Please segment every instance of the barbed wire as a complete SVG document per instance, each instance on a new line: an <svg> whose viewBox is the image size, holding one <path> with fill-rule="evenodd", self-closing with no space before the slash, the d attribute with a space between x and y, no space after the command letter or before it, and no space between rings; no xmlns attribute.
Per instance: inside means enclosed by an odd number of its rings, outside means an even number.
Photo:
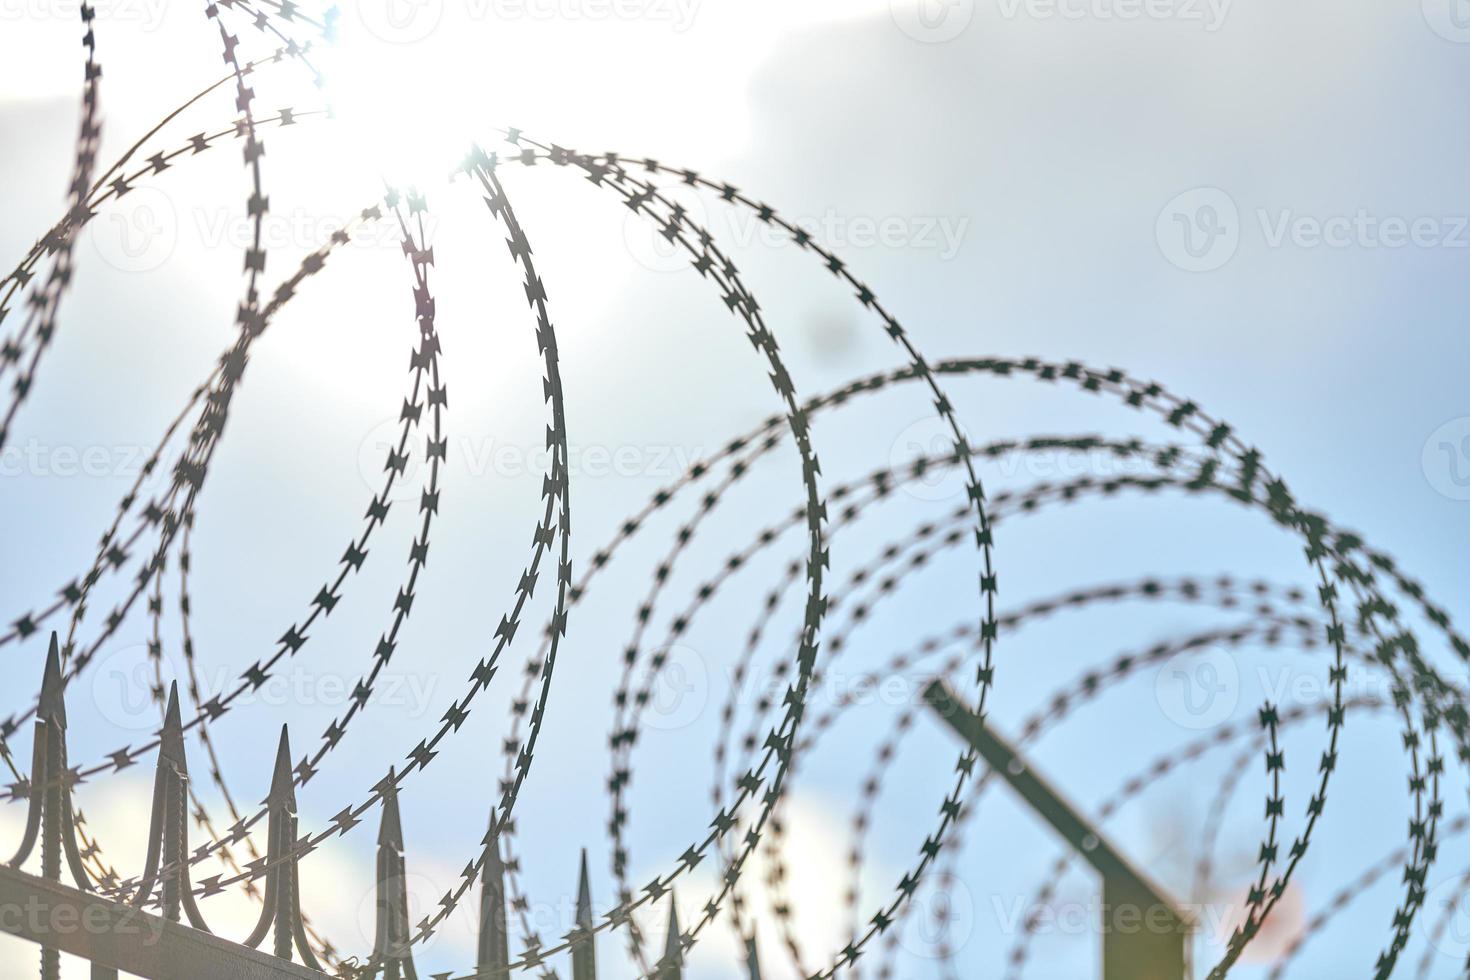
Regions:
<svg viewBox="0 0 1470 980"><path fill-rule="evenodd" d="M954 772L915 856L867 920L858 912L881 792L922 707L903 703L878 741L853 805L842 907L848 940L813 963L798 930L784 814L796 775L856 697L845 693L819 711L813 696L844 652L871 649L861 634L879 607L948 552L974 542L980 570L972 615L860 676L863 682L910 677L946 653L932 673L958 684L983 719L995 684L999 637L1053 613L1133 600L1172 600L1229 611L1253 603L1245 621L1193 632L1085 670L1022 723L1020 743L1028 744L1139 671L1200 648L1292 645L1328 652L1326 706L1261 705L1255 727L1231 723L1161 755L1101 804L1101 820L1213 748L1246 739L1266 763L1264 830L1240 921L1208 975L1223 978L1262 930L1311 848L1337 768L1341 735L1349 709L1391 709L1401 723L1410 813L1407 842L1346 889L1294 939L1273 977L1354 898L1401 864L1404 887L1373 975L1388 976L1407 947L1440 843L1470 826L1470 816L1445 817L1445 748L1470 763L1463 689L1436 671L1396 602L1407 602L1462 663L1470 648L1420 584L1362 538L1306 508L1231 426L1161 386L1114 370L1026 357L929 361L871 287L810 233L731 185L653 160L580 152L505 129L503 154L471 145L459 172L477 185L520 273L540 355L549 467L524 569L484 653L441 719L363 797L342 807L329 823L262 857L252 834L270 809L240 809L209 728L300 654L362 568L412 458L413 437L426 427L423 478L407 570L345 708L291 772L294 787L305 787L347 738L400 644L424 574L447 462L445 388L422 194L389 190L266 294L264 132L331 117L328 109L257 114L254 75L298 64L319 84L313 46L332 39L335 10L314 18L288 0L225 0L205 6L229 74L180 105L97 177L101 122L93 7L82 3L86 53L82 119L65 213L0 284L0 323L24 291L28 312L0 344L0 377L14 375L0 430L3 450L58 330L62 300L74 285L74 243L100 207L232 138L242 143L248 226L236 336L166 428L115 512L86 571L0 633L0 644L20 644L65 614L63 685L77 679L140 606L147 609L153 700L164 705L166 570L177 562L176 608L190 719L229 823L223 827L193 784L187 789L193 820L207 838L177 865L162 864L149 880L215 860L222 872L198 879L187 894L206 899L235 886L258 899L258 881L348 833L434 761L497 675L548 563L555 562L556 597L510 704L494 820L524 947L508 968L553 974L548 958L617 930L639 975L655 976L686 956L723 911L741 940L773 927L797 971L816 980L851 972L871 946L882 947L885 978L920 887L960 881L954 862L993 775L969 745L956 750ZM221 693L206 694L197 667L191 546L200 500L256 341L357 228L382 220L391 211L412 270L417 343L381 486L334 572L273 647ZM508 165L529 168L571 169L656 231L716 293L760 359L781 409L655 494L574 579L571 548L569 435L558 345L545 286L501 175ZM607 832L616 903L595 922L546 941L532 926L514 809L531 772L571 614L613 559L660 513L712 480L653 566L611 686ZM1151 496L1167 491L1236 502L1300 539L1314 590L1231 579L1149 578L1063 592L1000 612L994 529L1006 519L1128 494ZM635 752L670 653L740 575L797 533L805 544L754 604L717 719L709 786L714 817L669 866L638 886L630 876ZM821 263L876 320L906 363L803 401L761 306L729 253L670 193L686 186L748 213ZM944 385L972 377L1063 383L1151 416L1196 446L1087 435L997 439L973 448ZM912 382L925 392L949 450L847 481L824 479L812 431L813 417ZM800 505L755 531L696 581L691 597L672 617L660 612L702 555L708 520L758 464L790 443L800 467ZM832 564L831 542L894 497L898 485L939 471L958 474L964 503L893 538L865 563ZM1143 472L989 492L979 476L986 462L1045 452L1097 452L1138 464ZM162 734L58 773L40 787L16 767L8 742L38 712L41 696L0 723L0 754L15 779L5 796L15 803L60 784L68 799L86 784L134 765L159 748ZM651 962L637 918L709 858L720 867L712 895ZM1326 731L1313 786L1290 831L1280 728L1322 716ZM155 152L129 172L169 125L233 83L232 125ZM119 875L78 807L71 813L89 875L103 896L143 899L140 878ZM1235 761L1208 812L1194 871L1197 893L1212 884L1214 847L1248 763ZM439 931L477 883L489 853L478 847L454 885L406 938L417 947ZM1388 702L1345 696L1350 660L1390 678ZM340 976L367 976L382 963L339 958L335 945L313 930L312 945ZM753 916L745 870L758 852L765 862L769 917ZM795 637L768 637L789 592L803 599ZM238 16L275 51L254 61L226 21ZM114 578L125 593L100 622L87 621L94 594ZM1028 924L1007 958L1018 977L1035 933ZM1049 901L1071 858L1060 859L1036 895ZM958 969L941 920L939 959L954 976ZM740 694L750 676L770 679L747 707ZM165 490L145 496L146 479L169 473ZM1431 927L1431 946L1441 941L1448 913ZM763 672L760 654L771 645L781 651Z"/></svg>

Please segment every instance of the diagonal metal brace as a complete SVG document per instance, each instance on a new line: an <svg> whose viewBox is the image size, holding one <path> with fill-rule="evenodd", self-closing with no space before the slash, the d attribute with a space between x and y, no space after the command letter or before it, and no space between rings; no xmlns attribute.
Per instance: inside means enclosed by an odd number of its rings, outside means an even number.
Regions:
<svg viewBox="0 0 1470 980"><path fill-rule="evenodd" d="M1190 917L1054 789L1021 755L963 703L944 682L935 679L924 691L925 702L941 719L984 758L987 764L1101 876L1103 883L1103 980L1181 980L1189 975L1189 944L1193 923Z"/></svg>

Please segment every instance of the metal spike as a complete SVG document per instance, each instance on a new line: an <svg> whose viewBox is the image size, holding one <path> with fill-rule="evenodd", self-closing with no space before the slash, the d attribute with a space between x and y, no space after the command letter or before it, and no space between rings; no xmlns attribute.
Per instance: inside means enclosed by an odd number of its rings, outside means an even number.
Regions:
<svg viewBox="0 0 1470 980"><path fill-rule="evenodd" d="M661 980L683 980L683 951L682 940L678 918L676 896L671 888L669 896L669 914L667 935L664 952L657 969L657 977Z"/></svg>
<svg viewBox="0 0 1470 980"><path fill-rule="evenodd" d="M505 870L498 843L499 828L492 810L489 828L484 840L485 848L481 877L481 908L477 968L479 974L491 976L507 976L509 971L509 951L504 874Z"/></svg>
<svg viewBox="0 0 1470 980"><path fill-rule="evenodd" d="M43 677L36 717L38 721L55 721L63 730L67 724L64 700L64 678L61 667L58 633L52 632Z"/></svg>
<svg viewBox="0 0 1470 980"><path fill-rule="evenodd" d="M748 980L762 980L756 934L754 932L745 940L746 954L746 967Z"/></svg>
<svg viewBox="0 0 1470 980"><path fill-rule="evenodd" d="M53 726L47 725L46 716L55 714L55 698L51 694L53 672L52 656L48 655L34 732L29 790L29 803L26 827L18 850L8 864L17 869L28 860L41 834L45 802L49 785L48 772L48 747ZM56 638L53 632L52 651L56 652ZM59 676L59 657L56 663L55 676Z"/></svg>
<svg viewBox="0 0 1470 980"><path fill-rule="evenodd" d="M576 925L590 933L594 926L591 902L590 879L588 869L587 852L585 847L581 853L577 906L576 907ZM590 935L572 948L572 980L596 980L596 960L595 937Z"/></svg>
<svg viewBox="0 0 1470 980"><path fill-rule="evenodd" d="M297 835L297 814L288 726L283 725L269 794L263 802L269 813L266 862L267 866L262 911L254 929L243 945L255 949L273 932L274 937L273 952L278 958L290 960L294 950L298 951L304 964L314 969L322 969L311 948L300 906L299 856L291 854Z"/></svg>
<svg viewBox="0 0 1470 980"><path fill-rule="evenodd" d="M8 865L18 869L30 858L38 842L41 846L42 876L52 882L61 880L61 861L64 856L77 888L91 892L92 886L79 852L71 803L71 775L67 763L64 677L61 668L58 635L52 632L35 721L29 789L29 807L22 842Z"/></svg>
<svg viewBox="0 0 1470 980"><path fill-rule="evenodd" d="M183 728L177 686L174 682L170 687L163 726L160 731L148 848L144 874L132 902L137 907L145 907L157 891L163 917L176 923L186 916L190 924L201 931L209 931L193 895L190 875L188 833L189 825L188 772Z"/></svg>
<svg viewBox="0 0 1470 980"><path fill-rule="evenodd" d="M277 752L270 793L263 803L268 807L281 807L293 815L296 813L296 801L288 726L283 724Z"/></svg>
<svg viewBox="0 0 1470 980"><path fill-rule="evenodd" d="M403 850L403 834L394 778L397 773L391 768L383 795L383 809L378 840L379 847L390 847L401 857Z"/></svg>
<svg viewBox="0 0 1470 980"><path fill-rule="evenodd" d="M588 867L587 851L584 847L581 852L577 903L576 912L576 924L585 927L591 927L592 921L590 883Z"/></svg>
<svg viewBox="0 0 1470 980"><path fill-rule="evenodd" d="M166 763L172 765L181 776L187 775L187 764L185 752L183 729L178 694L177 682L172 682L170 688L164 722L160 734L158 765L162 767Z"/></svg>
<svg viewBox="0 0 1470 980"><path fill-rule="evenodd" d="M32 807L32 820L23 849L28 852L35 843L34 829L39 829L41 836L42 877L49 881L60 881L60 863L62 838L73 830L62 823L61 797L70 790L60 782L64 772L65 733L64 682L60 664L58 635L52 632L36 715ZM57 950L42 946L40 980L60 980L60 958Z"/></svg>
<svg viewBox="0 0 1470 980"><path fill-rule="evenodd" d="M371 975L380 975L385 980L418 980L410 943L411 933L402 826L397 799L395 770L390 768L388 778L382 783L383 813L378 840L377 879L377 919Z"/></svg>

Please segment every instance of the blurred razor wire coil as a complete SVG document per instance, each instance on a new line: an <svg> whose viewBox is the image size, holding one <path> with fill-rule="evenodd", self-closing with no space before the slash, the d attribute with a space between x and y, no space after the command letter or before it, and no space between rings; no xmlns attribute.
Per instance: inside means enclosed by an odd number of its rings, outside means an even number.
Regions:
<svg viewBox="0 0 1470 980"><path fill-rule="evenodd" d="M1391 717L1408 770L1405 836L1334 856L1339 889L1288 934L1271 976L1312 955L1314 937L1379 881L1401 877L1365 970L1426 976L1465 893L1466 872L1435 863L1470 820L1452 801L1447 756L1470 762L1470 722L1457 679L1470 647L1426 589L1360 535L1307 507L1240 433L1193 401L1119 369L1037 358L925 358L916 339L850 266L803 227L735 186L657 160L574 150L507 128L465 148L454 183L479 197L486 236L503 240L522 288L539 363L547 467L521 573L440 720L403 735L403 750L360 798L317 802L336 817L316 826L297 813L296 799L358 731L390 664L415 642L407 624L430 573L454 414L443 369L431 202L414 188L389 186L278 281L270 276L268 139L313 139L334 121L330 105L260 110L256 80L292 71L320 81L316 53L334 44L335 9L315 15L289 0L234 0L205 7L227 74L184 101L111 163L100 158L106 86L94 6L83 1L82 107L65 210L0 284L0 377L8 381L0 451L26 429L26 408L66 322L65 300L81 286L75 244L104 205L171 181L197 157L225 147L242 152L248 225L233 338L149 451L85 568L33 609L14 609L0 637L15 691L44 676L35 696L0 722L0 755L12 776L5 800L28 814L12 872L39 863L42 882L69 876L90 901L140 910L205 932L212 897L237 890L261 908L258 926L239 948L255 950L272 934L271 957L340 977L417 977L414 958L461 908L479 907L478 961L441 975L466 980L515 972L593 977L599 937L616 932L624 969L651 978L698 970L700 942L723 919L745 957L718 975L862 976L900 974L904 930L924 929L935 972L964 977L954 911L986 875L964 846L1006 832L982 822L986 793L1007 781L1062 835L1086 824L1038 881L1028 909L1048 908L1079 861L1103 869L1105 893L1126 883L1103 868L1112 818L1157 783L1214 755L1229 758L1191 843L1188 890L1169 914L1199 930L1188 908L1219 892L1225 813L1262 764L1263 819L1243 896L1207 963L1187 929L1179 943L1186 968L1214 978L1230 973L1273 923L1327 821L1350 719ZM401 247L415 324L408 378L374 490L340 560L272 647L215 692L196 659L192 547L201 502L255 347L304 288L330 288L330 267L358 229L382 225ZM771 416L691 465L589 550L573 551L571 439L555 314L558 285L538 272L534 236L514 206L517 177L530 167L592 186L648 226L736 319L775 395ZM608 738L606 824L612 903L594 916L585 860L571 928L543 937L525 868L565 858L522 849L516 816L556 690L580 681L568 664L582 603L665 513L678 523L635 602L626 642L583 645L617 659ZM1231 576L1161 576L1088 584L1059 581L1045 597L1019 606L1001 603L999 529L1066 508L1172 497L1251 512L1292 536L1306 561L1307 586ZM1173 748L1141 745L1115 752L1126 777L1077 819L1020 754L1083 707L1181 657L1253 646L1314 667L1323 678L1318 704L1254 704L1248 719L1219 717ZM403 508L416 512L405 567L343 707L299 757L283 732L268 799L248 805L262 772L226 775L217 722L256 710L251 695L318 649L327 618L386 545L378 532ZM798 391L774 329L731 254L682 201L691 190L746 214L831 276L893 347L897 366L814 396ZM634 878L635 759L682 644L738 580L750 589L738 629L726 629L729 691L710 693L719 725L707 766L681 792L708 788L709 821L682 834L679 856L646 881ZM803 857L789 835L792 787L842 715L888 680L908 686L877 734L871 762L854 766L839 905L845 940L830 949L810 940L790 884ZM412 862L398 803L455 737L491 738L479 699L493 686L509 700L498 772L465 781L489 814L487 835L463 842L463 872L415 922L400 883ZM1006 638L1058 614L1165 605L1220 618L1144 648L1106 657L1028 699L1012 745L985 724L1007 692ZM144 741L69 761L63 696L126 624L144 618L158 727ZM1039 383L1141 416L1173 441L1077 434L989 437L983 418L962 423L949 390L972 380ZM823 471L814 421L904 391L926 399L941 438L923 454L847 479ZM301 900L299 867L365 822L379 826L375 943L363 949L328 937ZM906 743L921 729L959 735L927 825L880 828L911 850L907 865L872 899L879 806ZM84 818L81 802L101 779L158 758L147 867L130 875L114 857L116 834ZM944 622L915 623L903 650L875 649L863 628L953 553L971 563L972 596ZM767 456L794 460L801 483L791 510L740 513L747 529L732 539L728 502ZM912 481L956 478L960 494L913 525L883 522L883 542L868 554L856 529ZM1059 452L1115 461L1117 471L996 489L981 478L987 466ZM1024 976L1045 929L1029 914L1006 942L980 952L995 973ZM1162 979L1154 955L1104 937L1104 976ZM858 649L874 657L836 697L817 696ZM234 108L185 140L172 131L224 97ZM1313 755L1287 750L1284 731L1319 726ZM198 745L207 782L188 778L185 737ZM1307 791L1287 799L1287 771L1313 772ZM173 643L185 669L171 691L164 650ZM42 977L60 976L56 950L43 942ZM780 573L751 587L752 570L774 560ZM1383 681L1366 694L1349 685L1362 672ZM672 892L701 895L680 919ZM525 663L510 670L503 658L518 639ZM669 926L650 937L650 912ZM34 730L30 761L18 743Z"/></svg>

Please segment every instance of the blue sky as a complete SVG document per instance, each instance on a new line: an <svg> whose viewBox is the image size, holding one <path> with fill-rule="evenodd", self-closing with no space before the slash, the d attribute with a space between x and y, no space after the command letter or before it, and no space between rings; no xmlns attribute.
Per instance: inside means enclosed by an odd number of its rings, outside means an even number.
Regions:
<svg viewBox="0 0 1470 980"><path fill-rule="evenodd" d="M646 3L627 19L551 5L547 17L445 0L424 37L388 39L377 7L346 7L337 73L358 115L269 134L273 282L381 189L380 173L421 173L431 211L451 444L431 557L388 689L301 795L304 822L321 827L431 730L488 644L518 578L539 505L542 426L539 359L518 279L473 186L440 182L421 153L512 124L561 145L663 159L745 187L830 243L897 313L927 358L1041 355L1153 378L1231 422L1310 504L1394 555L1453 616L1465 612L1470 406L1464 391L1467 228L1465 85L1470 48L1447 7L1414 4L1158 4L1134 18L1127 4L963 3L916 9L889 3ZM189 159L86 235L56 344L6 451L3 591L17 615L79 572L147 447L232 337L247 186L232 148ZM195 636L206 677L232 678L301 615L359 523L376 479L376 452L402 400L413 333L409 270L392 236L367 236L300 294L255 353L205 494L194 547ZM504 168L503 178L531 238L559 334L572 456L573 559L580 569L651 492L779 407L735 319L611 197L564 170ZM588 847L599 906L612 900L604 793L611 692L637 604L678 523L664 518L629 549L573 616L536 765L517 812L526 882L543 933L569 927L579 847ZM1046 596L1147 575L1238 576L1311 587L1297 544L1240 507L1175 495L1088 503L1005 520L996 536L1002 613ZM1153 759L1223 724L1248 722L1266 693L1308 706L1321 697L1324 659L1248 646L1143 671L1036 743L1035 762L1088 813ZM639 742L630 834L635 883L669 866L708 824L711 739L754 612L802 542L793 534L724 590L692 628L659 691L671 698ZM0 128L7 213L0 244L17 257L60 212L76 111L77 43L68 10L13 6L0 36ZM279 724L290 722L298 753L315 744L383 628L411 542L411 497L400 504L362 577L276 691L218 723L221 759L240 800L263 797ZM678 197L726 243L762 303L803 397L904 363L881 329L816 262L707 194ZM416 899L431 906L476 851L500 771L506 709L550 604L546 582L495 688L402 802ZM848 712L793 781L790 863L802 949L812 967L842 944L847 824L874 751L904 704L878 703ZM1282 914L1286 936L1404 839L1406 767L1392 717L1350 721L1327 817ZM1011 734L1055 690L1116 655L1250 617L1180 604L1131 603L1070 613L1004 638L992 717ZM197 8L123 4L99 24L109 162L161 112L221 74L216 38ZM1015 920L1059 850L1004 790L990 790L958 859L959 975L1003 977ZM1100 399L1017 380L954 378L946 384L973 444L1038 434L1174 437L1165 426ZM884 784L861 885L865 910L884 900L931 827L956 751L946 732L921 719ZM1161 781L1111 821L1119 843L1182 897L1232 749ZM947 550L879 610L829 669L848 678L973 614L975 554ZM938 433L911 385L819 418L813 432L830 486L928 449ZM662 628L731 551L800 502L796 455L784 444L708 524L659 607ZM137 616L70 690L73 759L99 759L151 725L132 700L149 624ZM306 905L340 945L360 952L370 939L372 826L313 855ZM1358 976L1388 938L1398 875L1391 873L1301 951L1293 976ZM918 521L943 517L962 499L955 483L910 487L834 540L833 589ZM1262 829L1260 763L1253 763L1219 833L1217 908L1246 887ZM148 781L141 767L80 794L124 868L139 860ZM1165 670L1205 667L1233 669L1229 707L1202 729L1181 722ZM1088 975L1098 938L1086 928L1037 940L1030 975ZM1400 971L1455 976L1470 937L1463 911L1438 949L1420 926ZM1288 735L1288 813L1299 822L1322 733L1312 724ZM993 493L1108 464L1054 457L981 471ZM473 916L461 913L419 960L424 972L463 969L472 953ZM45 649L36 641L11 649L5 713L29 704ZM720 921L691 957L691 976L731 977L735 945ZM262 105L316 105L309 79L260 75ZM761 663L790 656L798 595L770 617ZM926 936L905 934L898 976L938 975ZM1452 892L1470 848L1445 844L1429 904ZM170 146L230 115L222 97L168 131ZM1052 911L1090 908L1095 884L1070 873ZM30 976L31 951L1 940L0 976ZM769 976L795 973L769 924L762 931ZM692 920L714 878L680 886L681 919ZM635 976L616 939L603 940L604 973ZM1446 780L1447 813L1463 813L1463 776ZM214 912L228 932L249 917L240 903ZM1265 977L1273 947L1234 972ZM21 819L14 806L0 816L2 841ZM1444 649L1429 654L1463 682Z"/></svg>

